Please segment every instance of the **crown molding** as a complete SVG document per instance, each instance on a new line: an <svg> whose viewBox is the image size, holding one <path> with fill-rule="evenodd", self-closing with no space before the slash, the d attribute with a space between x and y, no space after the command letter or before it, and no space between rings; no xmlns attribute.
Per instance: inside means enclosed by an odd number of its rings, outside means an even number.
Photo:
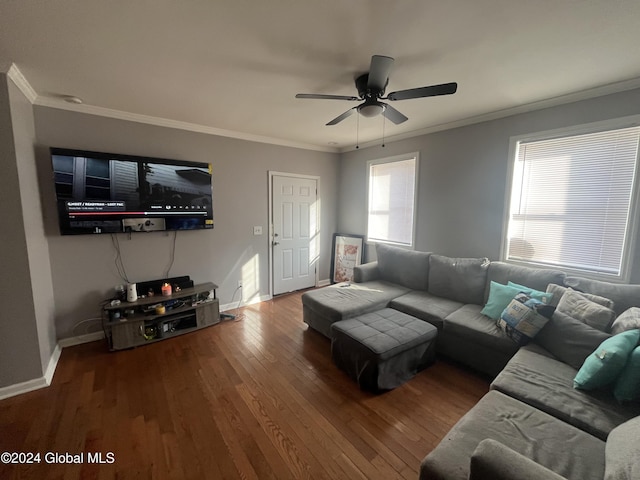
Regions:
<svg viewBox="0 0 640 480"><path fill-rule="evenodd" d="M572 93L496 111L451 122L440 124L385 138L385 144L442 131L499 119L511 116L590 99L640 88L640 77L613 83ZM359 149L380 146L380 139L359 144ZM339 150L343 153L356 150L355 146L350 146Z"/></svg>
<svg viewBox="0 0 640 480"><path fill-rule="evenodd" d="M338 153L339 149L335 147L326 147L265 136L233 131L165 118L139 114L85 104L73 104L67 103L61 98L44 97L37 94L26 78L16 65L12 63L8 70L7 75L33 105L42 106L128 121L212 135L254 142L307 150L312 150L330 153Z"/></svg>
<svg viewBox="0 0 640 480"><path fill-rule="evenodd" d="M30 84L16 65L12 63L7 72L7 75L26 97L30 103L34 104L38 96L36 92Z"/></svg>
<svg viewBox="0 0 640 480"><path fill-rule="evenodd" d="M128 121L242 140L273 145L332 153L344 153L356 150L355 146L343 147L328 147L229 130L181 121L84 104L70 104L61 99L39 96L16 65L12 63L7 72L8 76L32 104L42 106ZM640 88L640 78L633 78L624 81L612 83L593 88L496 111L451 122L431 126L385 138L385 143L395 142L406 139L493 120L561 105ZM358 145L360 149L378 146L381 140L378 139Z"/></svg>
<svg viewBox="0 0 640 480"><path fill-rule="evenodd" d="M228 130L164 118L112 109L84 104L71 104L55 98L38 96L33 103L36 105L88 114L122 120L200 133L280 146L333 153L338 153L338 148L323 147L316 145L297 142L271 137Z"/></svg>

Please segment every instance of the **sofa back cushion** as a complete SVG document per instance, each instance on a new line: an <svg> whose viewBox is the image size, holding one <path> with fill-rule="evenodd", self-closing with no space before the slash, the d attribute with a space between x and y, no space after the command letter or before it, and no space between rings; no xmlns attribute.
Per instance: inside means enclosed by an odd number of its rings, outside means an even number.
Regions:
<svg viewBox="0 0 640 480"><path fill-rule="evenodd" d="M592 327L608 333L616 315L612 309L592 301L579 292L569 288L562 296L557 306L557 310L583 322Z"/></svg>
<svg viewBox="0 0 640 480"><path fill-rule="evenodd" d="M608 436L605 448L605 471L604 480L631 480L640 478L640 463L637 458L640 458L640 417L636 417L614 428Z"/></svg>
<svg viewBox="0 0 640 480"><path fill-rule="evenodd" d="M556 309L551 319L542 329L535 338L535 342L544 348L561 361L579 370L588 356L605 340L610 337L610 335L594 328L557 310Z"/></svg>
<svg viewBox="0 0 640 480"><path fill-rule="evenodd" d="M631 307L640 306L640 285L636 285L613 283L578 277L567 276L565 280L564 285L572 288L578 291L598 295L612 300L614 304L613 309L619 315L623 312Z"/></svg>
<svg viewBox="0 0 640 480"><path fill-rule="evenodd" d="M469 304L483 305L483 298L488 268L490 263L487 258L454 258L433 254L430 256L429 279L429 293L434 295Z"/></svg>
<svg viewBox="0 0 640 480"><path fill-rule="evenodd" d="M378 267L380 274L380 279L397 284L415 290L422 290L426 291L428 287L429 271L429 258L431 254L427 252L413 251L398 247L377 243L376 248Z"/></svg>
<svg viewBox="0 0 640 480"><path fill-rule="evenodd" d="M488 269L487 280L484 293L484 303L488 299L491 281L505 285L510 281L517 284L526 286L539 291L545 291L549 283L564 285L565 273L561 271L548 269L540 269L509 264L505 262L495 261L490 264Z"/></svg>

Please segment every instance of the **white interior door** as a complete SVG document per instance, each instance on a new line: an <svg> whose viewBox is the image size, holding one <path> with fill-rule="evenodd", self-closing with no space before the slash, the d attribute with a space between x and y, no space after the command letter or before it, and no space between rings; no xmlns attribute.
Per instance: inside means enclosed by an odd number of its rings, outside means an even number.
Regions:
<svg viewBox="0 0 640 480"><path fill-rule="evenodd" d="M305 177L289 176L282 174L273 174L272 179L272 239L273 291L274 295L312 287L316 285L316 266L319 249L319 245L317 236L318 228L317 179Z"/></svg>

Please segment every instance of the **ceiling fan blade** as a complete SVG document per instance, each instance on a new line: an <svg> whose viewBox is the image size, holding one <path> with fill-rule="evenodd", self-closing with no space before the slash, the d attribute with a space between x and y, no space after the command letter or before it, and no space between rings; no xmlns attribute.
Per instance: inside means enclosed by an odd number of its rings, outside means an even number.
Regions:
<svg viewBox="0 0 640 480"><path fill-rule="evenodd" d="M329 95L319 94L296 94L295 98L304 99L323 99L336 100L340 100L355 101L360 99L354 96Z"/></svg>
<svg viewBox="0 0 640 480"><path fill-rule="evenodd" d="M335 125L355 113L358 107L353 107L337 117L332 120L325 125L327 126Z"/></svg>
<svg viewBox="0 0 640 480"><path fill-rule="evenodd" d="M387 84L389 75L394 59L386 56L374 55L371 59L370 69L368 76L367 86L369 89L383 91Z"/></svg>
<svg viewBox="0 0 640 480"><path fill-rule="evenodd" d="M384 109L382 113L384 117L391 121L396 125L404 122L408 120L406 116L394 108L387 104L384 104Z"/></svg>
<svg viewBox="0 0 640 480"><path fill-rule="evenodd" d="M418 98L454 94L457 90L457 83L453 82L444 84L428 86L417 88L398 91L391 93L385 98L392 101Z"/></svg>

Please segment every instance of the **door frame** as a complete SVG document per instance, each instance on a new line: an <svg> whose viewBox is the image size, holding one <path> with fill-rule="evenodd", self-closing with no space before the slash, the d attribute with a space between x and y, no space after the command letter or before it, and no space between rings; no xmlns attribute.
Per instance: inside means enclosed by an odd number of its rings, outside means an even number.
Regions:
<svg viewBox="0 0 640 480"><path fill-rule="evenodd" d="M273 177L280 176L304 179L316 180L316 201L320 201L320 183L321 177L314 175L307 175L294 173L274 171L268 171L268 231L267 240L269 272L269 294L270 298L274 298L274 281L273 276L274 272L273 251L272 245L274 232L273 217ZM318 232L321 232L321 208L318 208L316 214L317 218ZM317 266L315 269L315 286L317 287L319 282L318 277L319 274ZM321 246L319 241L319 255L321 252Z"/></svg>

